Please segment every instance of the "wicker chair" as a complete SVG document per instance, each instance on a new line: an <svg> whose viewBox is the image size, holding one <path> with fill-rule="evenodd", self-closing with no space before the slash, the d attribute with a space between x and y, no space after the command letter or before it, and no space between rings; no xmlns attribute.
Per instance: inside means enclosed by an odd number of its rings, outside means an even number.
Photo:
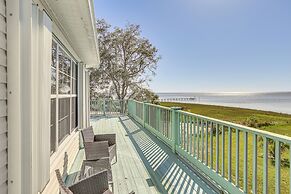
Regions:
<svg viewBox="0 0 291 194"><path fill-rule="evenodd" d="M99 142L84 142L85 152L85 156L86 160L92 161L97 160L104 158L109 158L109 146L108 141L101 141Z"/></svg>
<svg viewBox="0 0 291 194"><path fill-rule="evenodd" d="M87 177L77 182L70 186L66 186L63 180L60 172L58 168L55 172L60 186L60 193L63 194L111 194L113 193L109 190L107 170L104 170L94 174L93 170L88 170L91 172L89 172Z"/></svg>
<svg viewBox="0 0 291 194"><path fill-rule="evenodd" d="M80 179L82 179L86 178L88 169L90 169L91 170L93 174L100 172L104 170L107 170L108 180L109 184L111 184L112 188L112 192L114 193L113 189L114 189L113 183L113 179L111 166L109 157L105 158L104 158L97 160L92 161L86 160L84 160L81 168L80 175Z"/></svg>
<svg viewBox="0 0 291 194"><path fill-rule="evenodd" d="M94 135L93 128L91 125L90 127L83 129L81 132L84 142L85 152L88 147L87 146L88 144L86 143L100 142L104 141L108 141L109 147L109 154L110 159L111 163L112 161L115 156L115 162L117 162L117 158L116 143L116 134L100 134Z"/></svg>

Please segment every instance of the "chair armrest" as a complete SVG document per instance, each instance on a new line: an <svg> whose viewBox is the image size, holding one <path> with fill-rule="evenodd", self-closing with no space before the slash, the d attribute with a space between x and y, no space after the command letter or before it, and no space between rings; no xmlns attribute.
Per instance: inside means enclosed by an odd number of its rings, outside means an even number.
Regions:
<svg viewBox="0 0 291 194"><path fill-rule="evenodd" d="M109 190L108 180L107 175L107 170L105 170L91 176L81 180L68 188L75 194L94 193L102 193L108 190Z"/></svg>
<svg viewBox="0 0 291 194"><path fill-rule="evenodd" d="M84 144L85 150L86 160L96 160L100 159L104 157L109 157L109 146L108 141L100 141L98 142L85 142Z"/></svg>
<svg viewBox="0 0 291 194"><path fill-rule="evenodd" d="M116 144L116 134L98 134L94 135L94 139L95 143L97 141L108 141L109 145L110 146Z"/></svg>

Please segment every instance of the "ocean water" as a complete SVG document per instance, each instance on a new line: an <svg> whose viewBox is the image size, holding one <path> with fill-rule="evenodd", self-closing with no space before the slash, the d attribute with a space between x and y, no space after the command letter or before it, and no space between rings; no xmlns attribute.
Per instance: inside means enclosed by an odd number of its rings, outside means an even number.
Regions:
<svg viewBox="0 0 291 194"><path fill-rule="evenodd" d="M291 92L275 92L271 93L157 93L161 99L180 98L195 98L194 100L180 101L176 101L178 102L206 104L215 105L234 107L246 108L284 113L291 114Z"/></svg>

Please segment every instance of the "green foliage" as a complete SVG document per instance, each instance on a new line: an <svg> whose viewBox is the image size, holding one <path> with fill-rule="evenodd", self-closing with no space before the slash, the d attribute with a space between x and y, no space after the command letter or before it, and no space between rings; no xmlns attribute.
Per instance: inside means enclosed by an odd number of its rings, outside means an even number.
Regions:
<svg viewBox="0 0 291 194"><path fill-rule="evenodd" d="M90 76L90 82L91 96L101 95L109 97L110 96L122 100L134 97L137 93L144 91L151 79L155 74L157 64L160 59L157 48L146 38L142 37L141 30L139 25L131 24L126 25L124 28L117 27L113 28L104 20L97 20L96 26L98 34L99 43L100 63L99 69L92 69Z"/></svg>
<svg viewBox="0 0 291 194"><path fill-rule="evenodd" d="M245 121L242 122L242 124L247 126L250 127L256 128L267 127L273 125L274 125L274 124L268 121L259 121L257 117L255 116L249 116L251 117L247 117Z"/></svg>
<svg viewBox="0 0 291 194"><path fill-rule="evenodd" d="M154 104L158 104L158 97L159 99L158 95L157 95L148 89L142 88L144 89L141 89L137 92L133 98L138 101L144 102L148 102Z"/></svg>

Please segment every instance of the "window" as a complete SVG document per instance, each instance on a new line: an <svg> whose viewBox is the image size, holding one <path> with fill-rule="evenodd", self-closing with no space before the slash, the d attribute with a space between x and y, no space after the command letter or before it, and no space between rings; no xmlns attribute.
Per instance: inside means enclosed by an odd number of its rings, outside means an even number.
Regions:
<svg viewBox="0 0 291 194"><path fill-rule="evenodd" d="M58 89L59 94L70 94L71 92L70 77L71 79L71 60L68 55L64 52L62 48L59 48L58 52L59 64L59 69L58 67L59 73L59 91Z"/></svg>
<svg viewBox="0 0 291 194"><path fill-rule="evenodd" d="M78 126L77 113L78 109L77 108L77 99L76 97L72 99L72 108L71 119L71 123L72 129L76 128Z"/></svg>
<svg viewBox="0 0 291 194"><path fill-rule="evenodd" d="M70 98L62 98L60 99L59 100L59 105L58 112L59 116L58 125L58 142L60 143L66 136L70 134Z"/></svg>
<svg viewBox="0 0 291 194"><path fill-rule="evenodd" d="M78 80L78 65L72 57L66 51L64 47L59 44L56 40L53 40L52 47L52 53L51 76L51 138L51 153L55 152L57 145L61 143L72 131L78 127L78 98L77 94Z"/></svg>
<svg viewBox="0 0 291 194"><path fill-rule="evenodd" d="M50 137L51 142L50 140L51 146L51 153L55 152L56 146L56 100L57 99L53 98L51 100L51 111L50 128L50 132L51 138Z"/></svg>
<svg viewBox="0 0 291 194"><path fill-rule="evenodd" d="M51 73L51 94L56 94L56 78L57 80L56 75L57 75L56 72L57 56L57 46L56 42L53 41L52 48L52 58Z"/></svg>

